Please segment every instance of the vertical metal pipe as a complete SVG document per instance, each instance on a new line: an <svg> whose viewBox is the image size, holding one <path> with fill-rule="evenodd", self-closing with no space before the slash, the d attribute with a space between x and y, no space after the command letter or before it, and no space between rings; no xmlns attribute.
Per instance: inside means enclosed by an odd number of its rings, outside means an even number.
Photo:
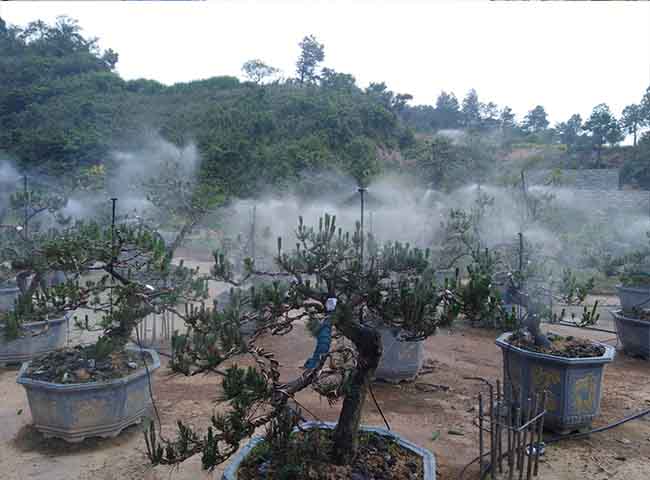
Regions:
<svg viewBox="0 0 650 480"><path fill-rule="evenodd" d="M523 276L523 256L524 254L523 233L521 232L518 233L519 241L519 271L520 281L522 280Z"/></svg>
<svg viewBox="0 0 650 480"><path fill-rule="evenodd" d="M157 317L154 312L152 319L152 344L156 344L155 343L157 339L157 325L158 321Z"/></svg>
<svg viewBox="0 0 650 480"><path fill-rule="evenodd" d="M252 215L251 238L251 255L253 262L255 262L256 256L256 205L253 206Z"/></svg>
<svg viewBox="0 0 650 480"><path fill-rule="evenodd" d="M29 206L30 202L28 190L28 180L25 174L23 178L24 200L23 198L24 204L24 222L23 226L24 234L25 239L28 239L28 233L29 211Z"/></svg>
<svg viewBox="0 0 650 480"><path fill-rule="evenodd" d="M364 245L365 241L364 234L364 215L365 201L364 194L366 190L364 187L360 186L358 190L360 194L360 212L361 216L360 221L360 270L362 273L364 258ZM363 324L363 304L359 311L359 319L361 324Z"/></svg>
<svg viewBox="0 0 650 480"><path fill-rule="evenodd" d="M360 215L361 215L360 222L360 236L361 234L360 242L361 240L360 247L360 261L363 266L364 254L364 245L365 241L364 234L364 218L365 200L364 195L367 190L363 187L359 187L358 192L359 190L360 196L360 210L361 208Z"/></svg>

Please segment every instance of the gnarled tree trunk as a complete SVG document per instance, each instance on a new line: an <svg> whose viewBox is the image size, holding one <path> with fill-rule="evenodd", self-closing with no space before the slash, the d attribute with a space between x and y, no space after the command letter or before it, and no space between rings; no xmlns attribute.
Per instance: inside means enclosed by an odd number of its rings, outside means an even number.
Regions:
<svg viewBox="0 0 650 480"><path fill-rule="evenodd" d="M356 456L358 445L358 433L362 411L369 386L382 354L382 345L380 333L373 328L347 324L344 328L338 327L343 331L344 335L352 340L358 350L358 365L353 374L350 381L349 389L344 399L342 408L334 434L334 443L333 460L337 465L349 464Z"/></svg>

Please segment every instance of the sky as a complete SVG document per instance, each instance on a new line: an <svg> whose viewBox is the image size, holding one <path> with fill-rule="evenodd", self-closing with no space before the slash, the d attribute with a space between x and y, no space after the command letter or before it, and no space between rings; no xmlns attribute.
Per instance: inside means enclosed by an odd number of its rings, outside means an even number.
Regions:
<svg viewBox="0 0 650 480"><path fill-rule="evenodd" d="M293 76L299 51L298 42L310 33L326 46L324 66L355 76L359 85L384 81L392 91L414 95L413 104L433 104L441 90L454 91L460 100L470 88L476 88L480 100L511 106L520 119L537 104L544 105L552 124L579 112L585 119L595 105L606 101L617 116L627 104L637 103L650 83L650 2L516 2L405 0L400 1L340 0L321 1L229 0L210 0L206 1L20 2L0 2L0 15L9 23L21 25L36 19L52 21L60 14L78 19L86 35L99 37L101 48L111 48L119 53L118 71L125 79L150 78L168 84L220 75L241 76L241 66L246 60L258 58L282 71L286 77Z"/></svg>

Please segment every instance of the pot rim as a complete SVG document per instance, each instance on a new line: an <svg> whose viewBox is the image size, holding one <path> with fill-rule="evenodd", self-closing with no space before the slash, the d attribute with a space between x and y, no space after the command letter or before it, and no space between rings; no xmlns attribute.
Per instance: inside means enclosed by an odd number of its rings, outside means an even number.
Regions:
<svg viewBox="0 0 650 480"><path fill-rule="evenodd" d="M434 454L430 451L411 442L399 434L379 427L375 427L360 425L359 430L365 432L373 432L383 436L388 437L396 441L400 446L417 454L422 458L424 469L424 480L434 480L436 475L436 462ZM224 480L236 479L239 468L242 462L256 445L265 440L260 436L255 436L239 451L226 468L223 475ZM332 430L336 427L337 423L331 422L307 421L300 424L300 428L295 428L294 432L304 429L311 429L315 428Z"/></svg>
<svg viewBox="0 0 650 480"><path fill-rule="evenodd" d="M626 321L640 325L650 328L650 321L646 320L637 319L637 318L628 317L622 314L623 310L621 309L609 311L617 320L621 320Z"/></svg>
<svg viewBox="0 0 650 480"><path fill-rule="evenodd" d="M625 290L637 293L641 293L648 294L650 291L650 285L645 286L637 285L625 286L621 284L617 284L616 287L619 290Z"/></svg>
<svg viewBox="0 0 650 480"><path fill-rule="evenodd" d="M49 324L55 323L60 323L69 319L69 313L64 313L61 317L57 317L50 319L43 320L32 322L28 322L22 323L19 325L23 328L32 327L40 327ZM4 329L4 325L0 324L0 331Z"/></svg>
<svg viewBox="0 0 650 480"><path fill-rule="evenodd" d="M132 382L154 371L160 367L160 357L157 351L153 349L148 349L133 347L127 347L126 350L148 353L152 360L152 364L147 366L147 368L140 368L133 373L126 376L108 381L99 382L77 383L64 384L33 379L25 377L26 371L32 361L28 361L23 363L18 374L16 382L27 387L35 388L53 391L72 391L99 390L127 384Z"/></svg>
<svg viewBox="0 0 650 480"><path fill-rule="evenodd" d="M495 344L504 350L509 350L528 357L568 366L577 365L604 364L613 362L616 350L613 346L592 340L592 343L605 347L605 353L598 357L591 357L571 358L535 352L523 349L510 344L508 341L514 332L506 332L497 337Z"/></svg>

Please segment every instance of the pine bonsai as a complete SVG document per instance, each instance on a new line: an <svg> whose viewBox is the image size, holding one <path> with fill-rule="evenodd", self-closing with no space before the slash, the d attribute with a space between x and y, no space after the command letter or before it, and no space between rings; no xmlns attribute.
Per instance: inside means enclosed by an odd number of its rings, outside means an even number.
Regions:
<svg viewBox="0 0 650 480"><path fill-rule="evenodd" d="M62 192L46 191L42 187L29 185L25 176L22 189L11 192L8 196L5 209L2 213L0 229L0 285L15 285L20 292L13 308L6 312L0 312L0 324L4 325L5 340L12 340L20 335L22 323L44 320L52 310L36 309L33 298L38 295L43 296L49 287L62 281L62 272L50 268L37 253L39 246L45 238L51 237L58 230L71 221L60 212L67 202L67 196Z"/></svg>
<svg viewBox="0 0 650 480"><path fill-rule="evenodd" d="M190 331L175 342L176 369L191 374L218 370L223 376L224 399L231 401L228 413L213 416L204 433L200 434L180 422L177 439L171 441L158 439L153 424L145 435L149 458L155 464L176 464L194 454L201 453L204 468L211 468L226 461L259 426L271 424L286 412L294 395L309 387L332 403L342 400L342 407L333 438L330 462L337 464L349 464L356 455L360 420L369 385L382 354L382 346L378 325L389 325L402 328L405 338L424 338L433 334L446 317L442 308L450 299L447 291L437 289L433 281L426 279L427 253L406 245L392 244L379 248L362 235L359 224L353 234L336 227L336 218L325 214L316 227L308 227L299 219L294 249L286 251L282 239L278 239L275 261L278 268L271 272L257 272L253 261L247 261L245 278L235 278L233 266L222 254L214 252L213 278L232 283L239 289L236 302L232 302L222 311L199 308L188 319ZM302 318L320 322L334 337L344 336L353 346L332 346L326 336L315 352L313 365L308 363L302 375L289 381L280 378L279 365L273 354L256 344L261 335L285 335ZM223 363L245 353L255 358L256 369L244 369L234 365L224 371L219 369ZM238 333L241 323L256 321L258 328L245 345ZM265 286L244 290L245 280L254 274L272 277ZM365 239L367 256L362 261L360 253Z"/></svg>

